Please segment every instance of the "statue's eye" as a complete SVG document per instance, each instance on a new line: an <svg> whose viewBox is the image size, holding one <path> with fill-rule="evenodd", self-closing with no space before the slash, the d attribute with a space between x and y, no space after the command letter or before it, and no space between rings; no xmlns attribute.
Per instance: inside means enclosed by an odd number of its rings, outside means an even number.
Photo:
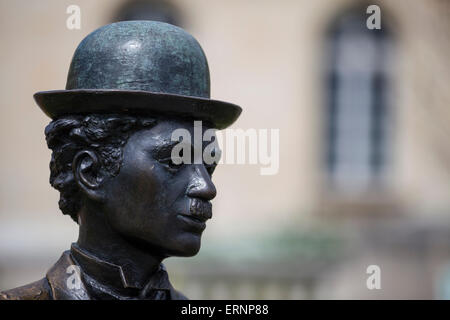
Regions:
<svg viewBox="0 0 450 320"><path fill-rule="evenodd" d="M180 157L179 161L175 161L178 163L175 163L171 156L167 158L164 158L159 160L159 162L163 164L166 168L173 172L176 171L178 171L183 165L182 160Z"/></svg>

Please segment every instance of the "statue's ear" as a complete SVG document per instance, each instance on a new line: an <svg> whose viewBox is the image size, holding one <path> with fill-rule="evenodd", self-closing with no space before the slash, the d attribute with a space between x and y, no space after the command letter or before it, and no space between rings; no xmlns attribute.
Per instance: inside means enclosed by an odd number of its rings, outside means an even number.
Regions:
<svg viewBox="0 0 450 320"><path fill-rule="evenodd" d="M101 165L100 161L97 155L94 151L88 150L83 150L78 152L75 156L73 160L72 167L73 173L77 184L86 195L91 199L101 201L103 198L103 193L100 187L102 182L103 178L100 171Z"/></svg>

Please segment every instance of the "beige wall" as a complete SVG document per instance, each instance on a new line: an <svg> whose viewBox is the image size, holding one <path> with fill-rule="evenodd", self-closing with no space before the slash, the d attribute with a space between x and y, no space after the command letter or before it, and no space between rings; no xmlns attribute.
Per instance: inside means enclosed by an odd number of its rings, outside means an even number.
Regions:
<svg viewBox="0 0 450 320"><path fill-rule="evenodd" d="M206 240L259 232L283 225L306 223L313 218L324 195L320 162L323 92L321 73L324 49L324 32L329 23L346 5L356 1L240 0L176 0L176 4L184 16L185 28L199 40L209 60L212 83L212 97L242 105L244 112L234 128L280 128L280 171L276 176L260 176L258 166L224 165L216 171L215 180L219 192L215 203L215 219L207 229ZM0 260L27 254L34 255L46 254L56 259L62 249L76 239L76 225L60 214L57 206L58 194L48 184L50 153L45 144L43 130L49 119L38 109L31 96L38 90L62 89L72 54L80 40L94 29L109 22L121 1L0 0L0 35L2 43L0 53L0 144L1 148L0 169ZM392 188L390 194L409 215L450 214L450 145L448 141L450 116L449 71L450 41L449 3L444 1L381 1L382 18L387 11L396 36L395 127L393 143ZM69 4L78 4L82 11L82 29L71 31L65 27L66 9ZM35 273L42 273L45 269L43 264Z"/></svg>

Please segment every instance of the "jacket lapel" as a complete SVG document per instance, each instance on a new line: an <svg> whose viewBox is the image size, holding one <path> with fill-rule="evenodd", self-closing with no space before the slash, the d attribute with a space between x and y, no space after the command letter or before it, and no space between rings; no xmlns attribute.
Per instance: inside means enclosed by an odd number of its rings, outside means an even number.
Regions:
<svg viewBox="0 0 450 320"><path fill-rule="evenodd" d="M50 269L47 273L46 277L50 285L52 296L54 300L92 300L82 280L80 272L82 272L76 263L72 259L69 251L65 251L60 258ZM169 299L176 300L183 300L187 299L185 296L173 288L168 280L170 296Z"/></svg>
<svg viewBox="0 0 450 320"><path fill-rule="evenodd" d="M81 278L80 269L70 257L70 251L65 251L60 258L47 273L46 277L50 285L53 299L56 300L91 300Z"/></svg>

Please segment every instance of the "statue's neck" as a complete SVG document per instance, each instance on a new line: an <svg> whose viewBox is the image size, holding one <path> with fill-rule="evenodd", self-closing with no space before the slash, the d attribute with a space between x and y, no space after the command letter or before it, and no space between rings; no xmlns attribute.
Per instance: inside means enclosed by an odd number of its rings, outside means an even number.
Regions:
<svg viewBox="0 0 450 320"><path fill-rule="evenodd" d="M145 284L148 280L158 269L163 258L150 252L147 248L144 249L121 236L111 228L108 222L104 220L105 215L84 211L79 213L79 237L77 243L78 247L94 256L100 260L120 267L127 282L132 283L136 283L141 285Z"/></svg>

